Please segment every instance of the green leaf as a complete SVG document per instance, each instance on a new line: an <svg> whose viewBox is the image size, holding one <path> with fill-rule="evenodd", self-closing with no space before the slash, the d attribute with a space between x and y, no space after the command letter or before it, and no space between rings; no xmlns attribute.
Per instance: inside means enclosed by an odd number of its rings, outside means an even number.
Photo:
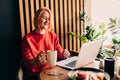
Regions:
<svg viewBox="0 0 120 80"><path fill-rule="evenodd" d="M97 56L97 58L102 59L105 57L103 53L98 53Z"/></svg>
<svg viewBox="0 0 120 80"><path fill-rule="evenodd" d="M86 38L84 37L86 36L80 36L79 38L83 43L87 42Z"/></svg>
<svg viewBox="0 0 120 80"><path fill-rule="evenodd" d="M80 20L84 22L85 21L82 17Z"/></svg>
<svg viewBox="0 0 120 80"><path fill-rule="evenodd" d="M105 27L105 24L103 23L99 25L99 28L102 29Z"/></svg>
<svg viewBox="0 0 120 80"><path fill-rule="evenodd" d="M70 76L70 80L77 80L77 78L74 74L71 78Z"/></svg>
<svg viewBox="0 0 120 80"><path fill-rule="evenodd" d="M100 35L100 33L97 33L93 38L93 39L97 39Z"/></svg>
<svg viewBox="0 0 120 80"><path fill-rule="evenodd" d="M110 22L115 23L116 23L116 19L110 18L109 17Z"/></svg>
<svg viewBox="0 0 120 80"><path fill-rule="evenodd" d="M118 29L117 31L113 31L112 34L116 34L120 32Z"/></svg>
<svg viewBox="0 0 120 80"><path fill-rule="evenodd" d="M108 22L108 25L112 25L114 24L110 22L109 24Z"/></svg>
<svg viewBox="0 0 120 80"><path fill-rule="evenodd" d="M120 41L115 38L113 38L112 41L114 44L119 44Z"/></svg>
<svg viewBox="0 0 120 80"><path fill-rule="evenodd" d="M107 30L103 30L102 33L103 36L105 34Z"/></svg>
<svg viewBox="0 0 120 80"><path fill-rule="evenodd" d="M93 41L93 38L95 30L91 28L89 28L89 30L86 35L86 38L91 41Z"/></svg>
<svg viewBox="0 0 120 80"><path fill-rule="evenodd" d="M86 20L87 22L91 19L90 18L89 16L86 16Z"/></svg>
<svg viewBox="0 0 120 80"><path fill-rule="evenodd" d="M113 31L117 29L118 28L114 27L109 30L112 31Z"/></svg>
<svg viewBox="0 0 120 80"><path fill-rule="evenodd" d="M84 17L86 13L84 12L80 12L79 15L80 13L80 17Z"/></svg>
<svg viewBox="0 0 120 80"><path fill-rule="evenodd" d="M74 32L68 32L68 35L74 35Z"/></svg>
<svg viewBox="0 0 120 80"><path fill-rule="evenodd" d="M118 52L117 56L119 56L120 58L120 52Z"/></svg>
<svg viewBox="0 0 120 80"><path fill-rule="evenodd" d="M110 57L113 57L114 56L113 52L109 50L105 50L106 54Z"/></svg>
<svg viewBox="0 0 120 80"><path fill-rule="evenodd" d="M116 26L112 25L107 28L109 29L114 28Z"/></svg>

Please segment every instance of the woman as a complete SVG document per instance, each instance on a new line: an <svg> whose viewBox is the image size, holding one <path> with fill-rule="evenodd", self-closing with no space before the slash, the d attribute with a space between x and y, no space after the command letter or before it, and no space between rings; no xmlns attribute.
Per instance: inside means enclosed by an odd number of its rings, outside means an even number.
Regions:
<svg viewBox="0 0 120 80"><path fill-rule="evenodd" d="M46 53L47 50L57 50L58 54L58 58L62 59L66 58L70 56L70 54L67 49L63 50L61 47L59 43L57 35L53 32L53 21L52 17L53 19L51 12L48 8L44 7L39 9L38 9L34 17L34 22L35 30L34 30L31 32L25 35L22 42L22 56L23 62L27 70L26 73L28 77L26 77L26 80L36 80L39 73L40 72L46 68L49 67L49 64L47 60Z"/></svg>

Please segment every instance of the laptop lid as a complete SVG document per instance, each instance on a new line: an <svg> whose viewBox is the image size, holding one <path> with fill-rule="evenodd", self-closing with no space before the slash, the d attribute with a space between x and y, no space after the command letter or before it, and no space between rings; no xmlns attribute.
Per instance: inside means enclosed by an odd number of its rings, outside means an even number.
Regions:
<svg viewBox="0 0 120 80"><path fill-rule="evenodd" d="M98 40L90 42L89 42L82 44L81 49L79 53L78 58L76 62L75 67L76 68L82 67L92 62L94 62L95 59L97 55L102 44L102 40Z"/></svg>
<svg viewBox="0 0 120 80"><path fill-rule="evenodd" d="M100 45L101 47L102 41L101 40L97 40L95 41L84 43L82 44L80 52L79 52L78 56L71 57L67 59L59 61L58 63L57 61L57 65L63 67L70 69L73 69L82 67L94 61L99 51ZM69 66L65 65L68 64L73 61L76 60L76 62L74 66L74 67Z"/></svg>

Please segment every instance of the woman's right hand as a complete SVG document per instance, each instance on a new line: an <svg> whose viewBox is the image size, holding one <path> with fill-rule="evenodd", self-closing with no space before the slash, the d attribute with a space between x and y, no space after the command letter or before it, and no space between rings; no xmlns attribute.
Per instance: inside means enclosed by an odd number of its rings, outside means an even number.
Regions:
<svg viewBox="0 0 120 80"><path fill-rule="evenodd" d="M38 56L38 60L40 64L43 64L47 62L47 60L46 53L44 52L40 52Z"/></svg>

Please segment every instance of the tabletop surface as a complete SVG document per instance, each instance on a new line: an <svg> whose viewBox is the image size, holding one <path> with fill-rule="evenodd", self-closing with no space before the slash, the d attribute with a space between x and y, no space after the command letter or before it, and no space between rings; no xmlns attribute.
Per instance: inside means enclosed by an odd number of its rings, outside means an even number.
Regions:
<svg viewBox="0 0 120 80"><path fill-rule="evenodd" d="M69 70L63 68L58 66L56 66L52 68L49 68L40 73L40 80L69 80L68 74ZM51 72L57 72L57 74L56 75L48 74Z"/></svg>
<svg viewBox="0 0 120 80"><path fill-rule="evenodd" d="M46 70L42 71L39 75L39 80L69 80L68 73L70 70L59 66L56 66L48 68ZM94 64L92 63L86 66L84 67L89 67L93 68ZM120 80L120 79L117 79L116 76L116 74L111 80ZM50 74L49 73L51 72L57 72L57 74L56 75Z"/></svg>
<svg viewBox="0 0 120 80"><path fill-rule="evenodd" d="M53 66L55 67L51 67L47 69L40 73L39 78L40 76L40 80L69 80L68 73L70 70L59 66ZM95 64L91 63L83 67L89 67L93 68L93 65ZM49 74L49 72L57 72L57 75L56 76L54 75Z"/></svg>

